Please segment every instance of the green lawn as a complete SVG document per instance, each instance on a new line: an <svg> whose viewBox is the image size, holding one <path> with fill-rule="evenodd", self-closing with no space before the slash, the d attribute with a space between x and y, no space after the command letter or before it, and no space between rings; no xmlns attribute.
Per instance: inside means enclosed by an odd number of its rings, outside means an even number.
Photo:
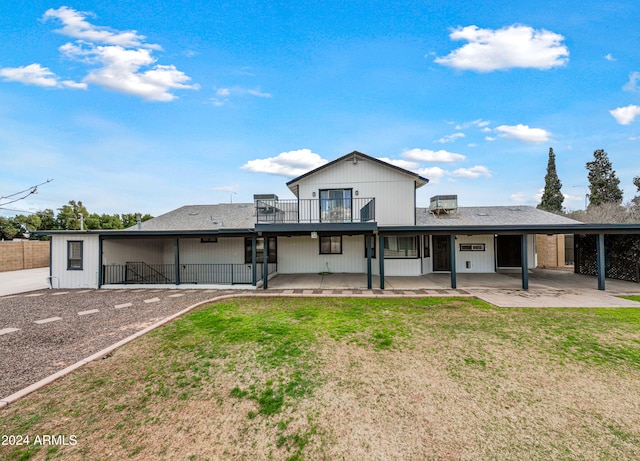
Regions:
<svg viewBox="0 0 640 461"><path fill-rule="evenodd" d="M465 298L386 299L310 298L240 298L204 307L116 351L111 357L94 362L0 412L0 435L30 435L31 444L19 446L0 446L0 459L168 459L202 460L235 459L543 459L640 459L640 309L498 309L477 300ZM75 439L75 444L33 444L34 438L45 434Z"/></svg>

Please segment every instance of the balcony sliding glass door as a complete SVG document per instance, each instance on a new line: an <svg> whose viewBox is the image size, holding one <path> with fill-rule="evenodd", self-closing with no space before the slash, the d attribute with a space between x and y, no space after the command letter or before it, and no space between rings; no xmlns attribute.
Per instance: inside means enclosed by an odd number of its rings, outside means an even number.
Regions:
<svg viewBox="0 0 640 461"><path fill-rule="evenodd" d="M353 220L352 215L352 189L329 189L325 190L320 190L320 204L321 222L350 222Z"/></svg>

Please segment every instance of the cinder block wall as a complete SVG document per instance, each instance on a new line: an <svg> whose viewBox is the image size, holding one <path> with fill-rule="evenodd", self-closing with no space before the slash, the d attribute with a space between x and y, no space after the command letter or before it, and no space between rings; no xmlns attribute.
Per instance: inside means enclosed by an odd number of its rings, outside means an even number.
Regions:
<svg viewBox="0 0 640 461"><path fill-rule="evenodd" d="M6 241L0 243L0 272L46 267L50 265L50 245L48 241Z"/></svg>
<svg viewBox="0 0 640 461"><path fill-rule="evenodd" d="M565 267L564 242L564 235L542 235L538 234L536 237L536 246L538 257L537 263L539 268L560 268Z"/></svg>

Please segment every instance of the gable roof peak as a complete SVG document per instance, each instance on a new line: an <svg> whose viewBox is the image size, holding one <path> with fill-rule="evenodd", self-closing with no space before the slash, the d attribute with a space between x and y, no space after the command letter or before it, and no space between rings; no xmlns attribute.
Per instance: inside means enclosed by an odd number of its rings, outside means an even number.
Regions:
<svg viewBox="0 0 640 461"><path fill-rule="evenodd" d="M359 158L373 162L383 166L400 172L409 176L414 177L419 187L428 183L429 179L423 177L413 172L376 158L355 150L351 152L325 164L288 181L286 184L293 192L293 185L303 179L340 162L352 158L355 164Z"/></svg>

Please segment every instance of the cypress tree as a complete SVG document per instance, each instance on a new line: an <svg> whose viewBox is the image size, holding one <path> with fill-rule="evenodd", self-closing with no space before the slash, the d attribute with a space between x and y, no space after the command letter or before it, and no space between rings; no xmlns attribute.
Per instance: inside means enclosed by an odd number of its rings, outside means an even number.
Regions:
<svg viewBox="0 0 640 461"><path fill-rule="evenodd" d="M547 168L547 172L545 176L545 186L541 201L537 208L547 211L559 213L562 212L562 205L564 200L564 196L561 192L562 184L557 175L555 160L555 154L551 146L549 150L549 155Z"/></svg>
<svg viewBox="0 0 640 461"><path fill-rule="evenodd" d="M590 193L589 200L589 206L598 206L604 204L611 203L619 205L622 201L623 193L619 186L620 181L617 177L606 152L603 149L599 149L594 152L594 160L591 162L587 162L586 167L588 171L588 176Z"/></svg>

